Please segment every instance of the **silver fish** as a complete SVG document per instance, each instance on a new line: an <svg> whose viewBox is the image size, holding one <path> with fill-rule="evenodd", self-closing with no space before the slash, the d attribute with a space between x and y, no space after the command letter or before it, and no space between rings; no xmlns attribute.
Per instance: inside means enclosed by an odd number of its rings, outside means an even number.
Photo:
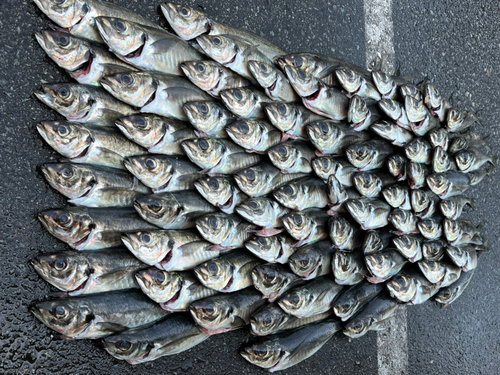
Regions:
<svg viewBox="0 0 500 375"><path fill-rule="evenodd" d="M404 102L406 113L408 118L411 122L415 123L423 121L428 112L428 110L424 104L423 98L416 98L408 95L404 97Z"/></svg>
<svg viewBox="0 0 500 375"><path fill-rule="evenodd" d="M360 249L364 254L372 254L380 251L388 247L392 240L394 236L391 232L386 229L380 229L376 230L369 230L367 231Z"/></svg>
<svg viewBox="0 0 500 375"><path fill-rule="evenodd" d="M451 109L451 105L448 100L444 99L440 93L437 90L433 84L429 83L424 86L424 102L434 116L438 118L441 123L445 121L448 110Z"/></svg>
<svg viewBox="0 0 500 375"><path fill-rule="evenodd" d="M333 245L330 241L326 240L327 241L320 241L313 244L301 247L290 256L288 262L290 267L295 274L301 277L305 280L313 279L331 273L332 269L331 268L332 259L335 252Z"/></svg>
<svg viewBox="0 0 500 375"><path fill-rule="evenodd" d="M431 113L427 113L422 121L417 123L412 123L410 124L412 132L414 133L418 136L422 137L424 136L430 131L440 127L440 123L438 119L430 114Z"/></svg>
<svg viewBox="0 0 500 375"><path fill-rule="evenodd" d="M262 197L254 197L244 202L235 208L235 211L241 216L249 222L264 228L254 233L260 236L266 236L264 237L275 235L282 231L283 223L282 218L291 211L270 198Z"/></svg>
<svg viewBox="0 0 500 375"><path fill-rule="evenodd" d="M339 216L334 216L329 223L329 234L332 241L336 249L347 251L351 251L356 250L360 246L361 242L362 232L356 224L351 220L345 217Z"/></svg>
<svg viewBox="0 0 500 375"><path fill-rule="evenodd" d="M401 96L402 96L404 100L407 96L409 96L417 100L422 100L422 93L420 89L414 84L409 83L399 86Z"/></svg>
<svg viewBox="0 0 500 375"><path fill-rule="evenodd" d="M400 253L403 256L408 259L408 261L412 263L417 262L421 260L423 256L422 244L424 239L420 236L404 234L405 235L398 236L393 239L393 243L395 247Z"/></svg>
<svg viewBox="0 0 500 375"><path fill-rule="evenodd" d="M422 255L423 259L431 261L438 261L442 259L444 255L447 244L446 242L440 239L435 240L428 240L422 243Z"/></svg>
<svg viewBox="0 0 500 375"><path fill-rule="evenodd" d="M387 159L387 166L389 171L393 176L397 178L398 182L406 179L406 177L407 167L406 169L407 160L405 157L399 154L391 154Z"/></svg>
<svg viewBox="0 0 500 375"><path fill-rule="evenodd" d="M432 146L427 141L422 138L415 138L405 146L405 153L407 158L412 162L417 163L430 164L432 160Z"/></svg>
<svg viewBox="0 0 500 375"><path fill-rule="evenodd" d="M362 281L348 289L335 300L333 307L334 314L343 321L347 321L384 290L384 284L381 283L377 284L373 284L366 281Z"/></svg>
<svg viewBox="0 0 500 375"><path fill-rule="evenodd" d="M328 120L317 121L307 125L307 130L310 140L317 149L323 154L342 154L347 147L355 143L362 142L370 138L369 133L354 130L353 128L345 123L340 123Z"/></svg>
<svg viewBox="0 0 500 375"><path fill-rule="evenodd" d="M196 192L193 189L180 192L168 192L155 194L138 199L134 204L136 211L144 220L164 229L186 229L194 227L196 219L208 213L216 211L215 207L211 205Z"/></svg>
<svg viewBox="0 0 500 375"><path fill-rule="evenodd" d="M347 97L353 97L351 96L356 95L364 99L369 99L378 101L381 100L381 96L377 89L370 79L368 79L349 68L342 68L335 71L339 82L343 88L347 93Z"/></svg>
<svg viewBox="0 0 500 375"><path fill-rule="evenodd" d="M393 148L388 143L381 140L370 140L349 146L346 150L346 154L349 161L352 165L362 171L380 168L383 166L388 156L393 153Z"/></svg>
<svg viewBox="0 0 500 375"><path fill-rule="evenodd" d="M115 124L127 138L144 147L151 153L170 155L184 155L180 143L187 139L195 138L196 134L187 122L177 120L163 117L151 114L143 114L120 118Z"/></svg>
<svg viewBox="0 0 500 375"><path fill-rule="evenodd" d="M403 271L387 282L386 285L392 297L396 298L400 301L412 305L421 304L428 300L439 291L439 286L430 282L422 275L420 271L412 269L414 270Z"/></svg>
<svg viewBox="0 0 500 375"><path fill-rule="evenodd" d="M384 202L376 198L362 198L348 201L346 204L347 209L351 215L361 226L362 230L376 229L387 225L391 207Z"/></svg>
<svg viewBox="0 0 500 375"><path fill-rule="evenodd" d="M360 172L355 174L353 180L356 188L360 194L366 197L378 197L383 188L390 184L394 184L396 181L394 177L388 174L382 172L376 171L372 171L368 172Z"/></svg>
<svg viewBox="0 0 500 375"><path fill-rule="evenodd" d="M238 145L250 152L264 153L270 148L280 143L282 136L280 131L265 121L259 120L239 120L228 125L225 129L230 138Z"/></svg>
<svg viewBox="0 0 500 375"><path fill-rule="evenodd" d="M194 182L194 186L203 197L210 203L217 207L223 212L229 214L235 213L234 212L235 207L248 199L248 196L242 192L237 186L233 178L229 177L203 177Z"/></svg>
<svg viewBox="0 0 500 375"><path fill-rule="evenodd" d="M328 238L328 234L327 223L330 216L322 209L311 208L300 212L293 212L286 215L282 218L285 228L292 237L299 241L295 246L300 246L313 243L320 240Z"/></svg>
<svg viewBox="0 0 500 375"><path fill-rule="evenodd" d="M357 169L350 164L344 157L336 156L326 156L313 159L311 164L314 171L318 176L325 181L327 181L332 174L342 185L349 187L354 186L353 181L353 176L357 173Z"/></svg>
<svg viewBox="0 0 500 375"><path fill-rule="evenodd" d="M184 73L191 82L210 95L216 98L220 98L220 92L227 89L242 87L247 87L251 85L250 81L249 81L238 74L218 63L214 61L198 61L183 62L180 67Z"/></svg>
<svg viewBox="0 0 500 375"><path fill-rule="evenodd" d="M131 115L138 112L136 109L116 99L100 87L85 85L74 83L57 83L43 85L41 90L33 92L39 100L65 117L69 121L99 125L104 126L112 126L115 120L121 117Z"/></svg>
<svg viewBox="0 0 500 375"><path fill-rule="evenodd" d="M225 90L220 93L222 101L229 110L240 118L251 119L264 119L266 116L264 109L267 104L273 102L265 94L255 89L246 87L242 87L238 88L234 88Z"/></svg>
<svg viewBox="0 0 500 375"><path fill-rule="evenodd" d="M202 102L189 102L184 104L183 109L192 125L198 130L198 136L221 138L227 138L227 134L224 128L235 120L235 116L220 103L212 101L204 101Z"/></svg>
<svg viewBox="0 0 500 375"><path fill-rule="evenodd" d="M446 287L450 285L457 280L460 276L461 272L460 268L445 262L433 261L424 261L426 260L418 262L418 265L423 274L427 279L428 281L441 287Z"/></svg>
<svg viewBox="0 0 500 375"><path fill-rule="evenodd" d="M382 190L382 194L386 202L394 208L399 208L405 210L411 209L410 191L409 191L408 187L404 187L398 184L396 184L386 188Z"/></svg>
<svg viewBox="0 0 500 375"><path fill-rule="evenodd" d="M372 78L373 82L384 99L395 99L398 95L398 87L409 82L398 76L391 76L381 71L372 70Z"/></svg>
<svg viewBox="0 0 500 375"><path fill-rule="evenodd" d="M302 106L294 103L271 103L266 106L265 109L268 119L272 124L283 132L283 141L285 141L289 138L307 140L308 136L306 132L306 125L314 121L322 120L322 116L315 114Z"/></svg>
<svg viewBox="0 0 500 375"><path fill-rule="evenodd" d="M439 129L434 129L429 132L428 135L429 141L432 147L434 148L441 147L444 151L448 151L448 148L450 144L450 140L449 133L443 128L437 128Z"/></svg>
<svg viewBox="0 0 500 375"><path fill-rule="evenodd" d="M391 119L396 122L397 125L406 130L412 130L413 123L409 120L407 116L406 111L402 105L398 101L387 99L383 99L378 102L378 104L381 110Z"/></svg>
<svg viewBox="0 0 500 375"><path fill-rule="evenodd" d="M435 173L443 173L449 171L455 171L458 169L456 164L449 155L448 153L438 146L434 150L432 161L432 168Z"/></svg>
<svg viewBox="0 0 500 375"><path fill-rule="evenodd" d="M452 246L469 245L467 244L481 245L483 244L483 240L480 232L481 226L474 226L471 221L465 220L451 220L447 218L443 220L444 233L447 240Z"/></svg>
<svg viewBox="0 0 500 375"><path fill-rule="evenodd" d="M336 251L331 265L336 283L342 285L356 285L365 279L369 275L363 261L363 254L360 252L351 252Z"/></svg>
<svg viewBox="0 0 500 375"><path fill-rule="evenodd" d="M461 151L455 155L455 159L457 167L461 172L466 173L475 171L479 169L484 165L488 163L495 167L496 167L496 157L488 156L484 151L484 147L480 148L476 147L470 147L465 150Z"/></svg>
<svg viewBox="0 0 500 375"><path fill-rule="evenodd" d="M465 174L458 172L448 171L450 172L432 174L426 178L427 183L431 191L436 194L442 199L446 199L452 197L463 194L466 190L470 188L471 184L471 179L470 174Z"/></svg>
<svg viewBox="0 0 500 375"><path fill-rule="evenodd" d="M250 60L248 63L248 68L255 79L264 90L269 98L276 101L291 102L298 101L299 99L298 95L296 94L285 75L273 65L258 61L254 61Z"/></svg>
<svg viewBox="0 0 500 375"><path fill-rule="evenodd" d="M429 240L436 240L440 238L443 233L443 228L441 224L441 217L436 216L421 220L417 223L417 227L419 231L422 236Z"/></svg>
<svg viewBox="0 0 500 375"><path fill-rule="evenodd" d="M297 180L289 182L273 191L273 195L276 200L284 206L293 210L300 211L309 208L322 208L327 206L329 202L327 185L320 179L307 177L307 178Z"/></svg>
<svg viewBox="0 0 500 375"><path fill-rule="evenodd" d="M473 208L473 201L471 198L467 198L462 196L456 196L440 201L440 209L443 215L447 218L453 220L457 220L461 215L466 205L469 205L469 207Z"/></svg>
<svg viewBox="0 0 500 375"><path fill-rule="evenodd" d="M360 196L356 190L351 188L346 187L340 183L340 182L333 174L329 178L327 183L328 187L328 192L329 206L330 208L328 212L329 215L334 216L338 213L345 212L346 210L345 204L348 200L360 198Z"/></svg>
<svg viewBox="0 0 500 375"><path fill-rule="evenodd" d="M312 169L311 162L315 155L314 151L310 148L308 144L302 141L291 141L279 144L273 147L268 150L268 155L273 165L280 169L282 173L294 174L299 173L311 173Z"/></svg>
<svg viewBox="0 0 500 375"><path fill-rule="evenodd" d="M366 130L380 119L381 115L377 109L375 105L376 102L371 101L367 101L359 96L355 95L351 98L347 116L347 120L354 129L358 131Z"/></svg>
<svg viewBox="0 0 500 375"><path fill-rule="evenodd" d="M385 249L373 254L369 254L365 256L365 262L368 269L372 276L367 278L367 281L374 283L381 283L386 281L399 273L404 266L409 261L399 253L396 249Z"/></svg>
<svg viewBox="0 0 500 375"><path fill-rule="evenodd" d="M411 132L401 127L394 123L387 121L378 121L370 126L369 128L382 138L386 139L392 144L396 146L404 147L413 140L414 136Z"/></svg>
<svg viewBox="0 0 500 375"><path fill-rule="evenodd" d="M295 248L296 241L288 235L281 234L269 237L263 237L255 236L244 244L245 248L260 258L271 263L287 263L290 256L296 251L296 246Z"/></svg>
<svg viewBox="0 0 500 375"><path fill-rule="evenodd" d="M277 299L284 293L291 288L304 283L302 279L294 273L290 272L289 268L283 265L273 264L256 265L252 271L252 277L255 288L263 294L264 298L268 298L269 302L273 302Z"/></svg>
<svg viewBox="0 0 500 375"><path fill-rule="evenodd" d="M419 190L412 190L411 197L411 204L416 216L422 219L430 218L437 210L438 205L440 201L439 197L433 193L429 190L425 189L421 189Z"/></svg>
<svg viewBox="0 0 500 375"><path fill-rule="evenodd" d="M440 289L438 293L436 294L435 299L437 302L443 304L445 308L448 306L458 298L460 297L463 292L467 287L472 279L473 273L474 275L474 270L468 272L463 272L459 278L459 279L449 286L445 288Z"/></svg>
<svg viewBox="0 0 500 375"><path fill-rule="evenodd" d="M422 163L408 162L407 165L407 170L406 172L409 184L411 189L418 189L424 187L428 184L428 180L427 176L429 175L431 171L429 167Z"/></svg>
<svg viewBox="0 0 500 375"><path fill-rule="evenodd" d="M483 138L478 134L473 132L468 132L464 134L451 134L447 132L450 138L450 143L449 152L453 154L457 153L466 149L470 147L483 147L487 146L487 141L489 138L488 136Z"/></svg>
<svg viewBox="0 0 500 375"><path fill-rule="evenodd" d="M261 160L261 156L254 153L247 153L242 147L235 145L232 141L224 139L206 138L195 138L197 139L186 140L182 142L182 146L186 154L191 161L204 170L200 172L212 174L218 173L225 174L232 174L242 169L247 168L257 163Z"/></svg>
<svg viewBox="0 0 500 375"><path fill-rule="evenodd" d="M454 133L461 132L467 129L475 124L479 123L479 119L475 115L470 112L464 110L450 109L447 114L446 123L445 128L450 132Z"/></svg>
<svg viewBox="0 0 500 375"><path fill-rule="evenodd" d="M405 234L418 233L417 226L417 218L411 210L403 210L398 208L392 211L388 217L388 221L394 226L396 230L398 235Z"/></svg>
<svg viewBox="0 0 500 375"><path fill-rule="evenodd" d="M212 248L215 250L222 248L228 249L232 248L243 247L243 245L252 235L257 228L257 226L249 223L235 215L230 215L222 213L213 213L202 217L196 221L196 226L201 235L208 241L216 245Z"/></svg>
<svg viewBox="0 0 500 375"><path fill-rule="evenodd" d="M141 181L145 185L151 188L154 193L170 192L194 189L194 183L199 177L199 168L190 162L187 158L158 155L141 156L131 157L123 162L128 171Z"/></svg>

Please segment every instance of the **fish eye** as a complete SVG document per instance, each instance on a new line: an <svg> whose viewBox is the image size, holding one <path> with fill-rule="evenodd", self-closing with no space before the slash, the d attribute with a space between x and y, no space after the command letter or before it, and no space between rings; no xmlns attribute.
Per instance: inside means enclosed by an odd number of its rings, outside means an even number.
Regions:
<svg viewBox="0 0 500 375"><path fill-rule="evenodd" d="M68 134L69 133L69 129L66 126L62 125L57 128L58 133L60 136L64 136Z"/></svg>
<svg viewBox="0 0 500 375"><path fill-rule="evenodd" d="M115 345L116 348L121 351L125 351L130 349L131 347L131 343L127 341L119 340L121 341L116 342Z"/></svg>
<svg viewBox="0 0 500 375"><path fill-rule="evenodd" d="M257 239L257 243L258 242L262 245L266 245L267 243L267 242L266 238L262 237L258 237Z"/></svg>
<svg viewBox="0 0 500 375"><path fill-rule="evenodd" d="M298 304L300 300L298 295L294 293L295 294L291 294L288 298L289 302L293 304Z"/></svg>
<svg viewBox="0 0 500 375"><path fill-rule="evenodd" d="M202 114L207 114L209 111L209 109L207 105L205 104L201 104L200 106L199 104L199 109Z"/></svg>
<svg viewBox="0 0 500 375"><path fill-rule="evenodd" d="M271 282L275 279L276 275L274 271L275 270L271 270L265 274L266 281Z"/></svg>
<svg viewBox="0 0 500 375"><path fill-rule="evenodd" d="M305 79L307 76L305 71L301 70L298 71L298 75L301 79Z"/></svg>
<svg viewBox="0 0 500 375"><path fill-rule="evenodd" d="M57 259L54 264L54 268L59 271L60 271L66 268L67 264L66 263L63 259Z"/></svg>
<svg viewBox="0 0 500 375"><path fill-rule="evenodd" d="M208 314L213 314L215 310L213 306L211 305L209 305L204 308L202 308L203 311Z"/></svg>
<svg viewBox="0 0 500 375"><path fill-rule="evenodd" d="M63 35L60 35L58 39L58 44L63 47L65 47L69 45L69 38L67 36Z"/></svg>
<svg viewBox="0 0 500 375"><path fill-rule="evenodd" d="M289 186L285 186L283 189L283 193L287 195L292 195L293 193L293 189Z"/></svg>
<svg viewBox="0 0 500 375"><path fill-rule="evenodd" d="M257 209L258 205L257 202L253 201L249 202L249 204L250 208L255 209Z"/></svg>
<svg viewBox="0 0 500 375"><path fill-rule="evenodd" d="M270 324L271 326L272 320L271 315L270 317L269 315L265 317L264 322L265 324L269 326Z"/></svg>
<svg viewBox="0 0 500 375"><path fill-rule="evenodd" d="M113 24L115 28L118 32L122 32L125 31L126 28L124 23L120 21L115 21Z"/></svg>
<svg viewBox="0 0 500 375"><path fill-rule="evenodd" d="M164 273L160 271L156 271L153 276L153 278L156 283L161 284L165 281L165 277Z"/></svg>
<svg viewBox="0 0 500 375"><path fill-rule="evenodd" d="M286 157L287 152L286 147L282 146L279 146L276 151L277 151L279 155L284 157L285 155Z"/></svg>
<svg viewBox="0 0 500 375"><path fill-rule="evenodd" d="M295 225L300 226L303 222L302 217L299 215L295 215L293 216L293 220L295 224Z"/></svg>
<svg viewBox="0 0 500 375"><path fill-rule="evenodd" d="M352 328L357 331L360 331L363 327L362 323L358 323L356 324L352 327Z"/></svg>
<svg viewBox="0 0 500 375"><path fill-rule="evenodd" d="M377 263L381 263L383 262L383 258L382 255L378 254L375 254L374 256L375 260Z"/></svg>
<svg viewBox="0 0 500 375"><path fill-rule="evenodd" d="M205 140L201 140L199 143L199 147L203 150L205 151L208 150L209 146L208 142Z"/></svg>
<svg viewBox="0 0 500 375"><path fill-rule="evenodd" d="M71 169L69 168L64 168L61 173L61 175L65 178L69 178L73 176L73 173Z"/></svg>
<svg viewBox="0 0 500 375"><path fill-rule="evenodd" d="M154 159L150 158L146 159L145 163L146 167L150 170L154 169L157 165L156 161Z"/></svg>
<svg viewBox="0 0 500 375"><path fill-rule="evenodd" d="M267 354L267 350L266 348L262 346L259 346L254 349L254 352L257 357L258 356L262 357L266 355Z"/></svg>
<svg viewBox="0 0 500 375"><path fill-rule="evenodd" d="M323 158L322 160L321 158L321 163L324 168L327 168L329 166L329 162L327 158Z"/></svg>
<svg viewBox="0 0 500 375"><path fill-rule="evenodd" d="M260 69L263 71L267 70L267 66L263 63L260 64Z"/></svg>
<svg viewBox="0 0 500 375"><path fill-rule="evenodd" d="M151 236L147 233L146 233L142 235L141 238L144 243L149 243L151 240Z"/></svg>
<svg viewBox="0 0 500 375"><path fill-rule="evenodd" d="M63 86L58 90L58 96L64 99L67 99L69 97L70 93L69 87Z"/></svg>
<svg viewBox="0 0 500 375"><path fill-rule="evenodd" d="M133 77L129 74L122 74L120 78L121 82L125 84L126 85L130 85L133 81Z"/></svg>
<svg viewBox="0 0 500 375"><path fill-rule="evenodd" d="M321 123L320 125L320 129L323 134L327 134L329 130L329 128L326 123Z"/></svg>
<svg viewBox="0 0 500 375"><path fill-rule="evenodd" d="M255 179L255 173L252 171L248 171L247 174L247 179L251 181L254 181Z"/></svg>
<svg viewBox="0 0 500 375"><path fill-rule="evenodd" d="M298 56L300 57L296 57L295 60L295 65L300 68L303 64L303 60L302 57Z"/></svg>
<svg viewBox="0 0 500 375"><path fill-rule="evenodd" d="M286 109L285 105L281 104L278 104L276 108L278 112L282 115L285 115L286 113Z"/></svg>
<svg viewBox="0 0 500 375"><path fill-rule="evenodd" d="M207 264L207 268L211 275L213 276L217 275L218 269L218 267L216 263L214 262L210 262Z"/></svg>
<svg viewBox="0 0 500 375"><path fill-rule="evenodd" d="M146 122L144 118L145 117L137 117L135 120L134 125L135 123L135 127L142 129L146 127Z"/></svg>
<svg viewBox="0 0 500 375"><path fill-rule="evenodd" d="M235 90L234 93L233 92L235 98L239 101L243 99L243 96L240 90Z"/></svg>
<svg viewBox="0 0 500 375"><path fill-rule="evenodd" d="M57 220L59 224L64 225L68 224L71 220L71 217L69 215L65 214L61 214L58 218L58 220Z"/></svg>
<svg viewBox="0 0 500 375"><path fill-rule="evenodd" d="M217 221L215 217L210 217L208 221L209 226L213 228L214 230L217 226Z"/></svg>
<svg viewBox="0 0 500 375"><path fill-rule="evenodd" d="M205 67L204 64L198 63L197 65L196 63L196 69L199 71L197 72L203 73L205 71Z"/></svg>
<svg viewBox="0 0 500 375"><path fill-rule="evenodd" d="M219 184L216 179L210 179L208 182L209 187L214 190L217 190L219 188Z"/></svg>
<svg viewBox="0 0 500 375"><path fill-rule="evenodd" d="M67 316L67 311L65 307L63 306L57 306L54 311L55 317L58 318L63 318Z"/></svg>
<svg viewBox="0 0 500 375"><path fill-rule="evenodd" d="M159 201L155 201L151 206L150 204L150 207L152 211L157 212L161 210L162 206L160 202Z"/></svg>
<svg viewBox="0 0 500 375"><path fill-rule="evenodd" d="M59 5L65 2L67 0L52 0L55 4Z"/></svg>
<svg viewBox="0 0 500 375"><path fill-rule="evenodd" d="M180 12L182 15L182 16L186 17L190 15L191 11L189 8L184 7L182 8L181 8Z"/></svg>
<svg viewBox="0 0 500 375"><path fill-rule="evenodd" d="M216 37L214 38L213 39L213 44L215 45L219 45L223 42L222 41L220 38Z"/></svg>
<svg viewBox="0 0 500 375"><path fill-rule="evenodd" d="M239 123L238 127L241 132L245 134L247 134L249 132L249 128L247 123L246 122L243 122Z"/></svg>

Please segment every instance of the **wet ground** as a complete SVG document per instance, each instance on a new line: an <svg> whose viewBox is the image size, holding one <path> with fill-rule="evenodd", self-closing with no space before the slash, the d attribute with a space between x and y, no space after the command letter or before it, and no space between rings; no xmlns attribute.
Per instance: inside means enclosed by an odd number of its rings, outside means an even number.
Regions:
<svg viewBox="0 0 500 375"><path fill-rule="evenodd" d="M0 373L5 374L176 374L265 373L244 361L237 353L237 348L249 335L242 331L216 336L190 351L152 363L133 367L112 358L93 341L63 341L52 338L52 332L34 319L27 309L33 301L44 299L53 290L39 278L28 263L37 252L63 249L64 245L47 234L35 218L37 211L64 205L64 201L43 181L38 168L42 163L58 160L58 156L43 143L34 128L37 121L57 118L55 114L34 99L31 92L42 83L68 80L67 76L50 61L36 43L32 33L48 26L49 22L30 0L2 0L0 4L0 293ZM393 0L394 41L396 56L403 74L419 78L430 77L442 92L452 96L454 103L477 112L485 126L478 131L491 135L490 143L495 153L500 147L500 131L496 120L500 117L499 93L500 39L498 28L499 6L497 1L413 1ZM475 199L475 210L466 214L476 223L483 223L485 235L489 238L491 251L481 261L480 267L464 295L449 308L441 309L431 303L408 308L409 374L435 373L440 374L472 373L495 374L500 366L498 333L500 319L498 285L500 285L498 234L500 211L497 173L470 192ZM363 0L309 1L224 0L216 1L184 1L189 6L200 6L216 20L246 28L266 37L287 51L307 51L331 55L363 66L365 57ZM312 358L284 373L289 374L377 374L376 333L372 333L352 342L340 336L331 340ZM164 23L154 0L114 0L149 18Z"/></svg>

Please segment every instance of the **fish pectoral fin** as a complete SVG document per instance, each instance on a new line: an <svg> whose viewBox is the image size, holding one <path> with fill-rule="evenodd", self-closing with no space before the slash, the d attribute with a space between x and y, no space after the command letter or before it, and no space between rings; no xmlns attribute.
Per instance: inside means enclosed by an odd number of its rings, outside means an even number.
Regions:
<svg viewBox="0 0 500 375"><path fill-rule="evenodd" d="M247 324L244 319L238 316L235 316L232 321L231 323L231 327L234 328L236 328L244 326Z"/></svg>
<svg viewBox="0 0 500 375"><path fill-rule="evenodd" d="M176 46L179 42L174 39L163 38L158 40L151 44L152 49L153 47L154 54L161 54L168 53L172 48Z"/></svg>
<svg viewBox="0 0 500 375"><path fill-rule="evenodd" d="M133 269L123 268L125 269L118 269L112 272L106 274L99 277L98 282L99 285L105 285L107 284L111 285L119 283L124 279L125 279L132 275L136 270L135 268Z"/></svg>
<svg viewBox="0 0 500 375"><path fill-rule="evenodd" d="M109 322L100 322L95 324L98 328L98 331L102 332L111 333L119 332L124 330L128 328L120 324Z"/></svg>

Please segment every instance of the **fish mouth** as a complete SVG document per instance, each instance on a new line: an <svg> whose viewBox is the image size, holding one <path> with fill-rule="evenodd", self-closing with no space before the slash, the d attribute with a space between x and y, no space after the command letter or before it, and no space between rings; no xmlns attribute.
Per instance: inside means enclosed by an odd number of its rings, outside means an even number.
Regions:
<svg viewBox="0 0 500 375"><path fill-rule="evenodd" d="M34 33L34 35L37 41L41 47L45 51L47 51L47 47L45 41L45 39L42 33L43 32L38 31ZM38 0L34 0L34 1L36 4Z"/></svg>
<svg viewBox="0 0 500 375"><path fill-rule="evenodd" d="M81 161L87 156L88 156L90 149L90 145L89 143L82 151L82 152L74 157L70 158L71 161Z"/></svg>
<svg viewBox="0 0 500 375"><path fill-rule="evenodd" d="M126 59L133 59L138 57L141 56L142 53L144 49L146 43L144 42L135 50L126 55L122 56Z"/></svg>
<svg viewBox="0 0 500 375"><path fill-rule="evenodd" d="M74 76L75 78L79 78L87 76L90 72L92 68L93 60L94 62L94 57L92 53L89 53L89 55L88 60L83 63L77 68L73 71L71 72Z"/></svg>
<svg viewBox="0 0 500 375"><path fill-rule="evenodd" d="M89 231L88 233L79 240L70 244L73 248L78 249L84 248L83 247L89 239L92 233L92 231Z"/></svg>

